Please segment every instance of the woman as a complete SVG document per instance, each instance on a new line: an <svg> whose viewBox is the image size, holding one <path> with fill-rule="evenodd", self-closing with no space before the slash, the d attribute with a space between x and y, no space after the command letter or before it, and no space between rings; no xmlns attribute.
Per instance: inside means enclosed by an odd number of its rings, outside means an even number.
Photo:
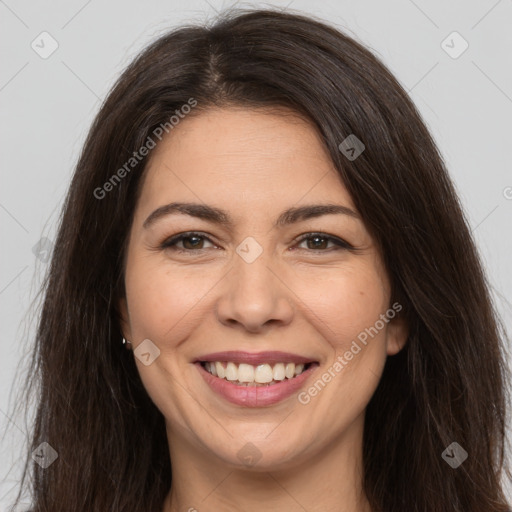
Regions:
<svg viewBox="0 0 512 512"><path fill-rule="evenodd" d="M171 31L148 47L120 77L94 121L72 181L54 251L37 338L34 367L42 387L26 475L33 473L33 511L210 511L214 510L403 511L508 511L503 489L507 381L502 336L468 226L440 155L417 110L390 72L367 49L328 25L300 15L268 10L228 14L211 27L192 26Z"/></svg>

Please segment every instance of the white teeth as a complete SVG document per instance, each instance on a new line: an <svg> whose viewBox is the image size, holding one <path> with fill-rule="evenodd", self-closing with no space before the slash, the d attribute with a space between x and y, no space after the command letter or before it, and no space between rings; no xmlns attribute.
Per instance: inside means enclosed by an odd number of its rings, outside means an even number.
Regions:
<svg viewBox="0 0 512 512"><path fill-rule="evenodd" d="M274 383L287 379L291 379L303 373L306 364L284 363L277 363L272 366L266 363L255 366L244 363L237 364L233 362L218 362L207 362L203 365L206 370L213 375L223 379L226 379L237 384L254 385Z"/></svg>
<svg viewBox="0 0 512 512"><path fill-rule="evenodd" d="M274 365L273 372L273 379L277 381L281 381L285 379L285 367L283 363L276 363L278 364Z"/></svg>
<svg viewBox="0 0 512 512"><path fill-rule="evenodd" d="M254 382L255 378L255 373L254 368L252 365L244 364L243 363L239 365L238 370L238 380L241 382Z"/></svg>
<svg viewBox="0 0 512 512"><path fill-rule="evenodd" d="M285 368L285 376L290 379L291 378L293 378L295 374L295 364L293 363L288 363Z"/></svg>
<svg viewBox="0 0 512 512"><path fill-rule="evenodd" d="M221 362L215 362L215 366L218 378L225 378L225 370Z"/></svg>
<svg viewBox="0 0 512 512"><path fill-rule="evenodd" d="M226 369L225 376L226 379L232 381L238 380L238 369L236 365L232 362L228 362Z"/></svg>
<svg viewBox="0 0 512 512"><path fill-rule="evenodd" d="M254 375L254 381L258 383L270 383L273 379L273 372L271 366L268 364L257 365Z"/></svg>

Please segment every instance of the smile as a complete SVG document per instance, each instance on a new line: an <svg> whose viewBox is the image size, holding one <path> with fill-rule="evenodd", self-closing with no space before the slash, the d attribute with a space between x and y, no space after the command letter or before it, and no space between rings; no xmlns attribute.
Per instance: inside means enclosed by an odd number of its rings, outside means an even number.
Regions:
<svg viewBox="0 0 512 512"><path fill-rule="evenodd" d="M272 405L284 400L300 390L310 376L319 366L318 362L302 356L281 352L270 352L252 353L236 351L230 351L200 356L194 363L202 377L214 393L234 404L246 407L263 407Z"/></svg>
<svg viewBox="0 0 512 512"><path fill-rule="evenodd" d="M267 363L256 366L244 363L237 364L233 362L201 362L202 366L211 374L215 376L241 386L265 386L273 385L286 379L292 379L301 374L310 367L311 363L301 364L279 362L273 365Z"/></svg>

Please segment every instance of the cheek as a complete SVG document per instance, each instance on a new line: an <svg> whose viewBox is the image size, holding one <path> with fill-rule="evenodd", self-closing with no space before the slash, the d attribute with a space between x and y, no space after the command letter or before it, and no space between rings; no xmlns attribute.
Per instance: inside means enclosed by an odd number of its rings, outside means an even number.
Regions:
<svg viewBox="0 0 512 512"><path fill-rule="evenodd" d="M387 284L378 266L360 261L330 271L317 272L302 279L298 275L294 288L304 304L303 313L324 337L338 351L344 351L359 334L375 324L381 314L387 311L389 298Z"/></svg>
<svg viewBox="0 0 512 512"><path fill-rule="evenodd" d="M380 314L386 311L389 301L387 282L378 261L368 255L355 257L352 261L331 268L309 265L292 269L283 269L282 279L290 290L282 289L281 293L287 294L297 314L295 320L300 323L303 316L337 351L344 351L359 334L369 327L374 325ZM231 279L230 275L225 273L225 269L199 268L183 266L170 268L161 262L155 263L143 257L135 257L128 265L126 275L126 285L132 333L135 341L148 338L156 342L164 351L175 348L171 340L183 340L211 314L213 306L211 299L216 296L215 289L221 279Z"/></svg>
<svg viewBox="0 0 512 512"><path fill-rule="evenodd" d="M131 327L135 338L148 338L156 341L162 346L169 348L169 340L178 339L184 336L190 327L197 324L205 298L216 282L214 278L208 276L208 272L201 272L192 274L185 269L175 269L171 271L162 265L149 266L142 262L127 269L126 290L129 306Z"/></svg>
<svg viewBox="0 0 512 512"><path fill-rule="evenodd" d="M388 298L385 283L375 262L357 260L353 263L332 269L308 267L290 272L283 276L291 290L290 299L301 314L306 317L331 344L346 344L349 338L355 337L366 328L372 325L388 307ZM148 266L144 261L136 261L127 271L126 288L129 306L131 326L135 338L159 340L168 344L171 339L181 339L186 336L187 331L194 328L207 312L209 299L224 272L200 271L183 268L169 270L161 265Z"/></svg>
<svg viewBox="0 0 512 512"><path fill-rule="evenodd" d="M178 376L182 370L181 365L183 361L182 345L200 324L206 313L204 309L208 292L215 283L215 279L205 277L206 272L196 273L195 277L185 269L175 269L171 272L165 265L155 265L142 258L133 261L127 267L125 285L128 300L131 330L136 345L144 339L150 339L159 347L160 354L151 365L145 366L136 359L136 364L143 384L153 402L169 421L175 422L176 428L188 430L182 419L190 414L190 392L186 383L180 382Z"/></svg>

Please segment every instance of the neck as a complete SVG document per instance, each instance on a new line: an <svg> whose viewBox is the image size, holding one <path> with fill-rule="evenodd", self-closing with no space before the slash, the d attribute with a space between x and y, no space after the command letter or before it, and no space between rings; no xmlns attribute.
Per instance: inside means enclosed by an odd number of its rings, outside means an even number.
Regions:
<svg viewBox="0 0 512 512"><path fill-rule="evenodd" d="M167 428L173 472L172 487L165 501L164 512L201 512L213 510L260 512L262 507L269 512L295 511L324 512L372 512L362 489L363 472L362 463L362 430L364 418L360 417L340 436L313 457L291 463L286 467L243 468L235 467L212 454L198 448L197 444L178 436Z"/></svg>

